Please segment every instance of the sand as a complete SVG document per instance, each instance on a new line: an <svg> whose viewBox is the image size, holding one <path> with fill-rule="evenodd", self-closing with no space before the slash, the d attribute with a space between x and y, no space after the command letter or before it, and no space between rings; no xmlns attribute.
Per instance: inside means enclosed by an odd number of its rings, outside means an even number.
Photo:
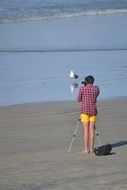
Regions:
<svg viewBox="0 0 127 190"><path fill-rule="evenodd" d="M97 157L94 153L85 155L81 153L83 147L82 126L81 124L79 127L70 153L67 152L78 120L81 105L74 101L42 103L38 103L19 105L0 107L0 190L77 190L85 190L83 189L92 190L127 190L127 166L126 162L127 156L127 128L126 124L127 112L126 110L127 106L127 99L123 99L121 100L107 100L98 102L98 110L99 112L96 126L98 130L102 144L111 143L113 146L112 155ZM98 146L97 138L96 140L95 145Z"/></svg>

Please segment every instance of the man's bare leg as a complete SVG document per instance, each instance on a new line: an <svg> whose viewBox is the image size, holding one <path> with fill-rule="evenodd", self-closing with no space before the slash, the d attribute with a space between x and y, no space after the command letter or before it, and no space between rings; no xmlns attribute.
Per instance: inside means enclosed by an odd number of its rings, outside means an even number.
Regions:
<svg viewBox="0 0 127 190"><path fill-rule="evenodd" d="M83 122L84 134L84 150L81 152L88 153L89 151L89 122Z"/></svg>
<svg viewBox="0 0 127 190"><path fill-rule="evenodd" d="M89 143L90 147L88 148L90 148L90 152L93 152L94 150L94 146L95 136L94 125L95 127L95 122L91 121L93 122L90 122L89 127Z"/></svg>

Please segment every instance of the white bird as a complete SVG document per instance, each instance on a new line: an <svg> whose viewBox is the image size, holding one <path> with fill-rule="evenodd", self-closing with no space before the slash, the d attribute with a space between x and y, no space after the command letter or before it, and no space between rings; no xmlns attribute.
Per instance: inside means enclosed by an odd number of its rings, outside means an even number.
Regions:
<svg viewBox="0 0 127 190"><path fill-rule="evenodd" d="M78 77L78 75L74 73L75 72L71 70L69 76L71 79L77 79Z"/></svg>

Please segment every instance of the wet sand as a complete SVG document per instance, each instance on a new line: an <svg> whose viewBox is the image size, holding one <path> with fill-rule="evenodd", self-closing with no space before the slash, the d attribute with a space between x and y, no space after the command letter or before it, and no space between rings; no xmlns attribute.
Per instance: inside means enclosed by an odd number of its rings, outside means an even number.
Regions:
<svg viewBox="0 0 127 190"><path fill-rule="evenodd" d="M97 157L94 153L85 155L81 153L83 146L82 125L80 124L70 153L67 152L77 123L80 111L80 104L74 101L27 104L11 106L0 107L0 190L77 190L85 190L83 189L92 190L127 190L127 166L126 162L127 156L127 99L120 100L107 100L98 102L98 118L96 126L98 130L102 144L111 143L113 146L112 155ZM95 145L98 146L97 138L96 140Z"/></svg>

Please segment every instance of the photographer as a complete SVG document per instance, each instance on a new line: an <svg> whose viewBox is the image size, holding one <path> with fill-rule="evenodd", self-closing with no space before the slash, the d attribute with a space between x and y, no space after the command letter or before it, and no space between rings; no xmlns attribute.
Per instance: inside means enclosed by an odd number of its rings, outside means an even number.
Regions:
<svg viewBox="0 0 127 190"><path fill-rule="evenodd" d="M94 141L95 137L94 128L96 120L97 114L97 109L96 105L97 99L98 96L100 91L98 86L93 85L94 81L94 77L89 75L84 79L86 80L81 83L85 85L81 87L80 88L78 95L78 102L81 102L81 114L80 118L82 123L83 123L84 135L84 150L81 152L86 153L93 152L94 150Z"/></svg>

